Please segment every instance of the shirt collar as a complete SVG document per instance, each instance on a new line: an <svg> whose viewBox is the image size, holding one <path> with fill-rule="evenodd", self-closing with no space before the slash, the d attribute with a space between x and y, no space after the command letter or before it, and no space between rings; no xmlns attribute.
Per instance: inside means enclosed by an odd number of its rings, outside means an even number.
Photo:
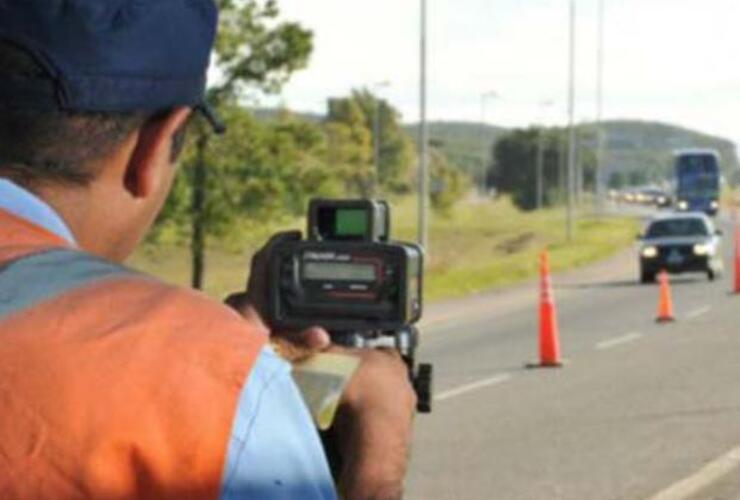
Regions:
<svg viewBox="0 0 740 500"><path fill-rule="evenodd" d="M76 245L75 239L71 231L59 214L43 200L32 193L9 180L0 178L0 208L16 216L24 219L51 232L67 241L71 244Z"/></svg>

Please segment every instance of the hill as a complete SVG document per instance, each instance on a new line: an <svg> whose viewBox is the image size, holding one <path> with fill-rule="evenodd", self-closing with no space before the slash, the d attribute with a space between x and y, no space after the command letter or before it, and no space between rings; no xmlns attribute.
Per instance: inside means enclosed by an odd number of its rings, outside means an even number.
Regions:
<svg viewBox="0 0 740 500"><path fill-rule="evenodd" d="M730 179L736 178L740 167L735 144L729 140L682 127L658 122L633 120L615 120L605 122L608 141L606 167L607 175L616 172L628 174L636 172L640 174L631 176L648 181L660 181L670 177L672 166L672 154L676 149L693 148L705 148L716 149L721 154L726 176ZM480 124L460 122L436 122L430 124L430 138L440 142L440 147L454 164L465 170L480 167L483 153ZM582 140L582 147L594 150L595 140L593 132L594 123L585 123L580 125ZM508 131L504 128L493 126L485 126L485 138L489 146ZM406 130L416 139L419 125L414 124L406 126ZM489 148L486 153L491 154Z"/></svg>
<svg viewBox="0 0 740 500"><path fill-rule="evenodd" d="M674 150L688 148L705 148L716 149L722 157L726 177L731 180L740 180L740 164L738 160L736 145L730 140L706 134L699 131L660 122L635 120L613 120L605 122L608 141L606 164L607 176L618 171L641 181L661 181L670 177L672 166L671 158ZM483 162L483 155L491 155L491 145L510 130L502 127L472 122L448 121L439 121L429 123L430 141L441 149L451 163L468 172L478 172ZM580 124L583 148L593 149L595 145L592 123ZM257 109L253 111L258 118L265 120L274 120L279 116L280 110L270 109ZM307 113L293 113L298 117L313 122L321 122L323 115ZM418 124L408 124L403 128L415 141L418 137Z"/></svg>
<svg viewBox="0 0 740 500"><path fill-rule="evenodd" d="M619 120L606 122L608 142L607 172L633 172L642 171L647 173L648 180L659 180L670 178L672 169L672 155L675 150L689 148L706 148L718 150L722 158L725 175L732 180L739 168L736 145L731 141L686 128L658 122L627 120Z"/></svg>
<svg viewBox="0 0 740 500"><path fill-rule="evenodd" d="M477 171L483 164L484 154L489 154L490 145L494 143L502 136L507 133L507 129L501 127L469 122L439 121L441 122L430 122L429 126L430 136L430 141L437 144L451 162L453 164L468 172ZM413 124L403 127L415 140L418 138L419 130L418 124Z"/></svg>

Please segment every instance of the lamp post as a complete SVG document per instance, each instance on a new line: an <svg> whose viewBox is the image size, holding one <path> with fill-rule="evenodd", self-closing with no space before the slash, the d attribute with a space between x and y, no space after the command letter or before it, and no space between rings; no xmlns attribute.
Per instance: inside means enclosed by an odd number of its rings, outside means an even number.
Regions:
<svg viewBox="0 0 740 500"><path fill-rule="evenodd" d="M489 91L481 94L481 124L480 128L481 158L481 169L479 173L480 178L479 189L481 196L485 196L487 189L487 178L486 171L488 152L488 144L486 140L486 119L487 103L489 99L499 99L499 94L495 91Z"/></svg>
<svg viewBox="0 0 740 500"><path fill-rule="evenodd" d="M545 138L545 129L544 124L541 124L538 136L538 143L536 169L536 209L542 209L544 202L544 160ZM554 105L553 100L545 100L540 103L540 120L541 122L546 109Z"/></svg>
<svg viewBox="0 0 740 500"><path fill-rule="evenodd" d="M575 0L570 0L570 26L569 59L568 108L568 124L569 128L568 159L567 192L567 210L566 233L568 242L572 242L574 235L574 208L576 145L576 131L574 122L575 108L575 63L576 41L575 25L576 15L576 5Z"/></svg>
<svg viewBox="0 0 740 500"><path fill-rule="evenodd" d="M598 33L597 56L597 112L596 125L597 129L596 180L596 187L597 207L599 212L603 212L604 208L606 189L605 167L606 145L606 132L603 121L604 79L604 48L605 26L605 0L599 0L598 5Z"/></svg>
<svg viewBox="0 0 740 500"><path fill-rule="evenodd" d="M429 135L427 119L427 0L420 0L420 116L419 139L419 171L418 242L426 251L429 256L428 233L429 185L429 153L428 149Z"/></svg>
<svg viewBox="0 0 740 500"><path fill-rule="evenodd" d="M377 83L372 86L375 100L375 105L373 123L373 155L375 175L374 190L374 195L378 195L378 187L380 184L380 166L381 144L381 126L380 113L382 102L379 95L380 90L390 86L390 82L386 80Z"/></svg>

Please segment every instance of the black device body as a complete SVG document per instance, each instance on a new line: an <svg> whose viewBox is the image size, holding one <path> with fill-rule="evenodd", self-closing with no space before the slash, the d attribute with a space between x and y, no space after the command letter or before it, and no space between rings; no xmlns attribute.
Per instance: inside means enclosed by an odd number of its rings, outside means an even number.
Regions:
<svg viewBox="0 0 740 500"><path fill-rule="evenodd" d="M419 337L415 324L421 319L423 305L423 249L416 244L391 241L390 236L390 207L386 202L370 200L318 200L309 203L308 240L283 242L275 246L269 258L269 322L275 329L300 329L316 326L325 327L336 344L361 348L393 348L399 351L408 365L410 374L417 392L420 412L431 412L432 365L417 365L415 358Z"/></svg>
<svg viewBox="0 0 740 500"><path fill-rule="evenodd" d="M414 246L381 243L345 242L347 243L304 241L282 244L275 249L270 271L272 279L278 283L270 297L273 325L280 328L300 328L318 324L330 331L344 332L355 331L393 331L418 322L421 316L421 275L422 257L421 250Z"/></svg>

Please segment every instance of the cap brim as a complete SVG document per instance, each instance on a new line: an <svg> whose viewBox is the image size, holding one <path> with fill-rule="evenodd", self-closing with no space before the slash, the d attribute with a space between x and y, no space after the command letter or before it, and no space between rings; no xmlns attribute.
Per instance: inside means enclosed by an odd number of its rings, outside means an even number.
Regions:
<svg viewBox="0 0 740 500"><path fill-rule="evenodd" d="M193 109L200 113L211 126L216 134L221 135L225 133L227 129L223 121L212 107L204 100Z"/></svg>

